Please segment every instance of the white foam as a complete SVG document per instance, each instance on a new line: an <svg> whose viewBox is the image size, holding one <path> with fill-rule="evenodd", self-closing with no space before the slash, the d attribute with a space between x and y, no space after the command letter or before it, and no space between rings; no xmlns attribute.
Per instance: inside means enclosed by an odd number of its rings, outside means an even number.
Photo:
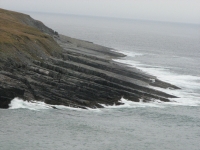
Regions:
<svg viewBox="0 0 200 150"><path fill-rule="evenodd" d="M142 70L150 74L152 74L156 75L158 79L165 81L178 86L182 88L193 89L195 89L200 90L200 77L189 75L182 75L172 72L171 72L169 68L163 68L156 66L158 67L147 67L143 66L139 65L141 66L137 66L137 68Z"/></svg>
<svg viewBox="0 0 200 150"><path fill-rule="evenodd" d="M151 88L152 88L171 94L181 98L171 99L177 102L175 104L174 102L168 103L164 103L167 104L174 105L193 106L200 106L200 95L198 91L200 91L200 77L189 75L182 75L172 72L171 72L170 68L164 68L160 66L153 66L141 64L140 63L135 61L122 59L117 59L119 60L114 60L118 62L127 64L132 67L135 67L143 71L152 75L154 75L159 79L166 82L173 84L181 88L181 90L177 90L165 89L160 88L151 86Z"/></svg>
<svg viewBox="0 0 200 150"><path fill-rule="evenodd" d="M99 109L94 109L87 107L85 108L87 109L78 108L70 107L62 105L51 105L52 107L56 107L55 108L64 110L65 109L79 111L87 111L87 110L95 112L101 112L101 110Z"/></svg>
<svg viewBox="0 0 200 150"><path fill-rule="evenodd" d="M102 110L98 109L93 109L89 108L85 109L70 107L62 105L50 105L43 102L35 101L25 101L21 99L17 98L14 98L9 105L9 109L26 109L38 111L43 110L50 109L54 109L54 108L63 110L67 109L67 110L84 111L88 110L96 112L100 112Z"/></svg>
<svg viewBox="0 0 200 150"><path fill-rule="evenodd" d="M164 106L160 104L162 102L158 101L154 101L150 103L146 103L141 100L140 102L135 102L127 100L128 99L121 98L121 100L119 102L123 103L123 105L112 105L114 106L101 105L104 106L104 107L109 109L122 108L130 108L145 107L155 107L164 108Z"/></svg>
<svg viewBox="0 0 200 150"><path fill-rule="evenodd" d="M52 108L51 106L44 103L44 102L28 101L24 101L18 98L14 98L11 102L9 106L10 106L9 109L19 109L24 108L22 109L37 110L48 109Z"/></svg>
<svg viewBox="0 0 200 150"><path fill-rule="evenodd" d="M152 75L154 75L159 79L163 81L168 82L182 88L179 90L164 89L152 86L150 87L176 96L180 98L171 99L171 100L176 102L169 102L165 103L158 100L157 101L155 100L150 103L146 103L140 102L134 102L121 98L120 102L124 103L124 105L118 105L108 106L101 104L106 108L127 108L148 107L157 107L162 108L168 106L168 105L173 106L200 106L200 93L197 91L200 91L200 77L189 75L181 75L170 71L170 68L164 68L160 66L153 66L141 64L141 63L136 61L130 60L126 60L126 58L124 59L117 59L113 60L115 61L126 64L132 67L135 67L143 71ZM24 101L20 99L16 98L12 100L10 105L10 109L21 109L21 108L38 111L44 109L53 109L53 107L59 109L65 109L79 111L85 111L84 109L78 108L69 107L61 105L50 105L43 103L45 102L31 101ZM138 55L143 55L139 53L126 52L124 51L123 53L129 56L134 57ZM97 112L101 112L101 109L94 109L88 108L86 109L92 111Z"/></svg>
<svg viewBox="0 0 200 150"><path fill-rule="evenodd" d="M140 56L144 55L144 54L136 52L132 52L123 50L124 51L120 51L120 53L122 53L126 55L127 56L133 57Z"/></svg>
<svg viewBox="0 0 200 150"><path fill-rule="evenodd" d="M124 58L120 59L113 59L113 61L114 61L125 64L131 67L135 67L139 65L140 63L138 61L128 60L127 60Z"/></svg>

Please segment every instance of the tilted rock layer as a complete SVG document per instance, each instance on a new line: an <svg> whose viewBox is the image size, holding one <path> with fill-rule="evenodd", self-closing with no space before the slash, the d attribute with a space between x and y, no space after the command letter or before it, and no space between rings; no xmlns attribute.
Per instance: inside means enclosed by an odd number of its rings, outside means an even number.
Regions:
<svg viewBox="0 0 200 150"><path fill-rule="evenodd" d="M137 102L141 100L145 102L156 100L160 100L166 102L170 101L169 98L175 98L175 96L167 94L149 87L154 86L164 88L170 88L177 89L178 87L159 80L155 77L147 74L135 68L130 68L122 64L113 61L112 59L117 58L124 57L124 55L116 52L109 48L88 42L68 37L63 35L59 35L51 29L47 27L42 23L33 19L27 15L15 12L0 9L0 108L8 108L11 100L16 97L26 100L34 100L43 101L46 103L54 105L64 105L74 107L84 108L88 107L93 108L98 108L103 106L100 104L109 105L120 105L119 100L123 97L129 100Z"/></svg>

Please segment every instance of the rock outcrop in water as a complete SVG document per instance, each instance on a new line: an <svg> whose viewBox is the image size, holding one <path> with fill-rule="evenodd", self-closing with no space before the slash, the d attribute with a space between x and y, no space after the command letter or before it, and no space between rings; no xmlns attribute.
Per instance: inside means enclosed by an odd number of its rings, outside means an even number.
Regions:
<svg viewBox="0 0 200 150"><path fill-rule="evenodd" d="M56 105L64 105L73 107L86 108L86 107L95 108L104 107L100 104L111 105L120 105L119 100L123 97L129 100L137 102L141 100L148 102L158 99L161 101L168 102L170 98L174 98L176 97L154 89L150 87L152 86L163 88L172 88L176 89L179 87L160 81L155 77L147 74L135 68L130 68L122 64L113 61L112 59L124 57L124 55L116 52L109 48L88 42L61 35L49 28L39 21L34 20L30 16L23 14L0 9L0 108L8 108L11 100L16 97L26 100L32 100L43 101L46 103Z"/></svg>

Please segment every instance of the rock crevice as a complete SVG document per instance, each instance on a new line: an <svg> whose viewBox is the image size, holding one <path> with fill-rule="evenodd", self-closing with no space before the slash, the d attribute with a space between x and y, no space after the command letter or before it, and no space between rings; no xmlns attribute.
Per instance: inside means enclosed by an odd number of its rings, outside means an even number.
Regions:
<svg viewBox="0 0 200 150"><path fill-rule="evenodd" d="M62 35L60 35L44 25L41 22L33 20L30 16L13 12L2 10L0 10L3 17L0 17L1 20L5 20L6 17L13 13L15 14L11 22L17 22L17 34L13 31L8 31L7 26L0 36L8 38L7 42L3 39L0 44L0 108L8 108L11 100L16 97L19 97L25 100L32 100L43 101L49 104L56 105L63 105L72 107L87 108L101 108L105 105L120 105L119 100L123 97L129 100L137 102L141 101L146 102L157 100L169 102L171 98L175 98L177 97L154 89L152 86L163 88L169 88L178 89L178 87L168 83L158 80L155 76L149 75L135 68L131 68L125 65L113 61L112 59L114 59L126 56L125 55L118 53L107 47L102 46L86 41L76 39ZM27 29L24 34L24 25ZM16 43L16 35L19 41ZM27 38L23 38L25 34ZM8 37L7 34L12 35ZM4 25L1 21L2 26Z"/></svg>

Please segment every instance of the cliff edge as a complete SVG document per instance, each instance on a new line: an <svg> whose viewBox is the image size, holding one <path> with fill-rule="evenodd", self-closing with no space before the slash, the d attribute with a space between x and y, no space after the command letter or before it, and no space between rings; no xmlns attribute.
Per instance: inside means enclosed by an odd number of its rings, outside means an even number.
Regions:
<svg viewBox="0 0 200 150"><path fill-rule="evenodd" d="M26 100L32 100L43 101L46 103L54 105L62 105L83 108L95 108L104 107L100 104L109 105L121 105L122 103L118 101L123 97L129 100L137 102L141 101L146 102L157 100L168 102L170 98L176 98L175 96L150 88L154 86L162 88L170 88L177 89L178 87L159 80L154 76L149 75L135 68L130 68L122 64L112 61L113 58L125 57L124 55L116 52L109 48L86 41L76 39L62 35L45 26L42 22L35 20L28 15L16 12L0 9L0 108L8 108L11 100L16 97Z"/></svg>

